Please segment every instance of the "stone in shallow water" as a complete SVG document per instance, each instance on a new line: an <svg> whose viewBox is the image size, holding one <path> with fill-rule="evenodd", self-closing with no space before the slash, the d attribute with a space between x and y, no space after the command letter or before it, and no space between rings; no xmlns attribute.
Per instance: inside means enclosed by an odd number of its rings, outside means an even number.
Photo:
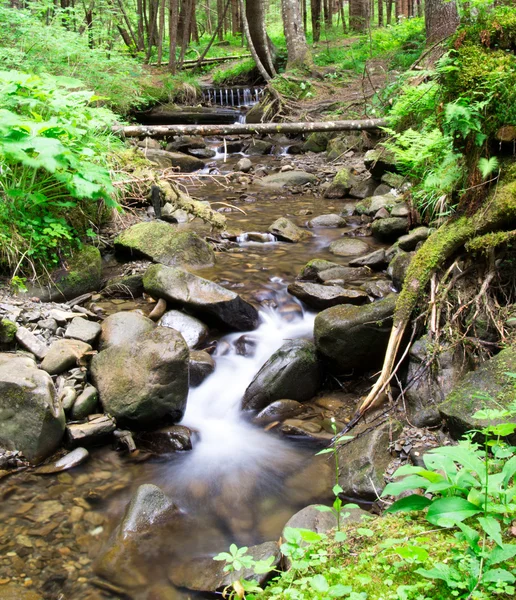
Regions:
<svg viewBox="0 0 516 600"><path fill-rule="evenodd" d="M254 423L258 425L266 425L275 421L280 421L297 415L304 410L303 404L294 400L285 399L283 400L279 400L272 403L262 410L253 420Z"/></svg>
<svg viewBox="0 0 516 600"><path fill-rule="evenodd" d="M190 354L189 370L190 376L190 387L198 387L215 369L215 362L211 356L205 351L191 351Z"/></svg>
<svg viewBox="0 0 516 600"><path fill-rule="evenodd" d="M325 215L321 215L310 220L309 226L313 228L319 227L328 228L332 228L336 227L339 228L347 226L346 220L339 215L335 214L329 214Z"/></svg>
<svg viewBox="0 0 516 600"><path fill-rule="evenodd" d="M370 268L375 270L379 270L383 269L387 266L387 262L384 249L380 249L361 257L352 260L349 264L350 267L361 267L366 266Z"/></svg>
<svg viewBox="0 0 516 600"><path fill-rule="evenodd" d="M39 467L33 472L37 474L51 474L61 472L72 468L81 464L87 460L89 456L89 452L84 448L78 447L53 463Z"/></svg>
<svg viewBox="0 0 516 600"><path fill-rule="evenodd" d="M371 250L368 244L360 240L352 238L342 238L331 243L329 247L329 251L334 254L340 256L356 256L365 254Z"/></svg>
<svg viewBox="0 0 516 600"><path fill-rule="evenodd" d="M304 185L308 183L316 183L318 178L314 175L303 171L295 170L286 172L269 175L258 180L258 184L273 187L280 187L298 185Z"/></svg>
<svg viewBox="0 0 516 600"><path fill-rule="evenodd" d="M293 295L310 306L317 309L322 309L341 304L352 304L356 305L368 302L368 294L361 290L346 289L342 287L333 285L324 285L308 282L296 282L288 286L288 291Z"/></svg>
<svg viewBox="0 0 516 600"><path fill-rule="evenodd" d="M299 227L286 218L282 217L274 222L269 228L268 231L281 240L293 243L299 242L305 239L313 237L313 233L305 229Z"/></svg>
<svg viewBox="0 0 516 600"><path fill-rule="evenodd" d="M71 413L71 418L74 420L81 420L94 413L97 407L98 395L97 389L93 386L87 385L75 401Z"/></svg>
<svg viewBox="0 0 516 600"><path fill-rule="evenodd" d="M18 585L14 583L7 583L9 584L0 586L0 592L2 600L43 600L43 597L39 595L36 591L26 588L21 585Z"/></svg>
<svg viewBox="0 0 516 600"><path fill-rule="evenodd" d="M85 423L77 424L68 424L66 428L66 434L68 443L72 446L83 445L91 446L103 443L110 438L116 427L116 422L111 416L102 414L90 415L88 419Z"/></svg>
<svg viewBox="0 0 516 600"><path fill-rule="evenodd" d="M148 432L138 432L134 434L137 447L140 449L157 454L166 454L179 451L192 450L192 442L191 440L192 434L191 430L184 426L179 425L175 425Z"/></svg>

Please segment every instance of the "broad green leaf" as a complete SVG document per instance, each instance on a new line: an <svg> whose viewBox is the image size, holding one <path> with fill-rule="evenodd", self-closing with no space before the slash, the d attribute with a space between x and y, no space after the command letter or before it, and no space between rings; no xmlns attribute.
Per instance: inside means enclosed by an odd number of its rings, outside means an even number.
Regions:
<svg viewBox="0 0 516 600"><path fill-rule="evenodd" d="M438 563L431 569L423 569L421 568L416 570L415 573L417 573L428 579L439 579L445 581L450 587L455 588L458 582L461 578L457 571L448 565L442 563Z"/></svg>
<svg viewBox="0 0 516 600"><path fill-rule="evenodd" d="M449 527L470 517L480 512L477 506L462 498L453 496L443 498L433 501L428 510L427 515L427 520L432 524L445 527Z"/></svg>
<svg viewBox="0 0 516 600"><path fill-rule="evenodd" d="M320 451L315 454L316 456L326 454L335 452L333 448L326 448Z"/></svg>
<svg viewBox="0 0 516 600"><path fill-rule="evenodd" d="M329 585L326 579L323 575L319 574L310 578L310 585L315 591L320 593L324 593L328 592L330 586Z"/></svg>
<svg viewBox="0 0 516 600"><path fill-rule="evenodd" d="M338 598L343 597L349 595L352 591L352 586L346 586L341 584L337 584L330 587L327 592L329 597L334 598Z"/></svg>
<svg viewBox="0 0 516 600"><path fill-rule="evenodd" d="M409 545L407 546L396 547L392 549L402 558L410 560L414 560L420 562L424 562L429 556L428 551L421 547Z"/></svg>
<svg viewBox="0 0 516 600"><path fill-rule="evenodd" d="M338 484L336 484L332 489L334 495L337 496L344 491L342 487Z"/></svg>
<svg viewBox="0 0 516 600"><path fill-rule="evenodd" d="M487 517L478 517L478 521L482 528L491 539L496 542L497 546L503 547L503 543L501 535L501 530L499 521L493 517L489 516Z"/></svg>
<svg viewBox="0 0 516 600"><path fill-rule="evenodd" d="M504 544L503 547L497 546L491 551L487 560L487 565L490 566L495 565L508 560L516 556L516 544Z"/></svg>
<svg viewBox="0 0 516 600"><path fill-rule="evenodd" d="M326 537L324 534L322 534L312 531L308 529L298 529L299 532L302 540L309 543L314 543L323 539Z"/></svg>
<svg viewBox="0 0 516 600"><path fill-rule="evenodd" d="M514 583L516 580L515 576L507 570L498 568L499 569L492 569L485 572L482 578L482 582L492 582L494 583L499 582Z"/></svg>
<svg viewBox="0 0 516 600"><path fill-rule="evenodd" d="M512 477L513 478L516 473L516 456L515 456L505 462L504 466L502 470L503 478L503 483L506 488L508 484Z"/></svg>
<svg viewBox="0 0 516 600"><path fill-rule="evenodd" d="M467 468L471 471L476 473L482 482L484 482L485 474L485 464L468 449L459 445L457 446L443 446L429 452L429 454L434 454L448 458L458 463Z"/></svg>
<svg viewBox="0 0 516 600"><path fill-rule="evenodd" d="M406 477L399 481L389 483L382 492L381 497L389 496L390 495L395 496L405 491L410 490L421 488L425 489L429 485L429 481L423 477L419 475L412 475Z"/></svg>
<svg viewBox="0 0 516 600"><path fill-rule="evenodd" d="M388 513L392 513L404 511L415 511L422 510L427 507L431 504L431 500L425 497L417 494L413 494L403 498L395 502L384 512Z"/></svg>
<svg viewBox="0 0 516 600"><path fill-rule="evenodd" d="M348 539L348 535L344 532L342 531L336 531L334 538L336 542L342 543Z"/></svg>
<svg viewBox="0 0 516 600"><path fill-rule="evenodd" d="M374 531L371 530L366 528L357 528L357 530L356 530L359 535L366 537L370 537L374 536Z"/></svg>
<svg viewBox="0 0 516 600"><path fill-rule="evenodd" d="M479 533L474 529L464 523L460 522L456 524L460 529L469 545L472 548L476 551L479 549L478 544L480 537Z"/></svg>

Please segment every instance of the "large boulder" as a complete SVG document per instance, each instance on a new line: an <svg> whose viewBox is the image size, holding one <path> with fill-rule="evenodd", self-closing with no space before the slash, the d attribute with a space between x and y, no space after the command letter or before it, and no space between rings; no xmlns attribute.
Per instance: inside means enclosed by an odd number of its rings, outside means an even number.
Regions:
<svg viewBox="0 0 516 600"><path fill-rule="evenodd" d="M363 372L377 367L383 359L391 329L396 300L396 295L392 294L385 298L371 304L360 306L340 305L325 310L318 314L315 320L314 333L315 342L317 349L329 362L332 368L338 373L349 373L355 371Z"/></svg>
<svg viewBox="0 0 516 600"><path fill-rule="evenodd" d="M367 152L364 157L364 163L366 167L375 179L380 179L386 172L397 173L399 170L392 152L383 147L380 146Z"/></svg>
<svg viewBox="0 0 516 600"><path fill-rule="evenodd" d="M181 333L187 344L192 349L197 348L205 341L208 336L209 331L207 326L198 319L177 310L170 310L165 313L158 322L158 325L171 328Z"/></svg>
<svg viewBox="0 0 516 600"><path fill-rule="evenodd" d="M305 229L303 229L297 226L287 218L282 217L277 219L269 228L268 231L281 240L294 243L299 242L305 239L313 236L313 233Z"/></svg>
<svg viewBox="0 0 516 600"><path fill-rule="evenodd" d="M334 285L323 285L316 283L299 281L289 285L288 288L289 293L293 295L310 306L317 309L323 309L342 304L350 304L359 305L368 302L368 296L366 292L360 290L348 289Z"/></svg>
<svg viewBox="0 0 516 600"><path fill-rule="evenodd" d="M329 142L332 138L334 134L333 132L311 132L308 136L303 146L303 150L306 152L317 152L315 153L323 152L326 150Z"/></svg>
<svg viewBox="0 0 516 600"><path fill-rule="evenodd" d="M484 409L507 410L514 400L514 379L507 374L516 372L516 346L511 345L479 366L476 370L468 373L456 384L451 392L443 403L439 405L439 411L453 437L458 440L468 430L476 429L503 422L515 422L514 417L503 417L497 420L477 419L472 417L476 412ZM516 435L512 434L510 442L514 444L516 440Z"/></svg>
<svg viewBox="0 0 516 600"><path fill-rule="evenodd" d="M179 152L171 152L159 149L147 149L145 152L147 159L155 163L162 168L178 167L181 172L194 172L205 167L205 162L202 160L193 156Z"/></svg>
<svg viewBox="0 0 516 600"><path fill-rule="evenodd" d="M356 179L348 168L345 167L337 172L332 182L325 192L323 197L330 199L337 199L346 197L351 189L356 183Z"/></svg>
<svg viewBox="0 0 516 600"><path fill-rule="evenodd" d="M290 340L271 356L258 372L244 394L242 405L243 410L257 411L261 410L276 400L285 399L296 400L302 402L311 399L316 393L320 384L321 372L314 344L307 340Z"/></svg>
<svg viewBox="0 0 516 600"><path fill-rule="evenodd" d="M101 328L101 333L99 345L100 349L104 349L111 346L118 345L130 345L139 339L144 334L153 330L156 325L152 320L138 312L128 311L122 311L108 316L103 322Z"/></svg>
<svg viewBox="0 0 516 600"><path fill-rule="evenodd" d="M102 351L93 358L91 366L91 375L105 411L116 418L117 422L141 428L162 423L164 419L177 422L182 418L186 405L188 390L188 374L189 350L182 336L174 330L164 327L158 327L152 331L142 334L139 339L124 345L113 345Z"/></svg>
<svg viewBox="0 0 516 600"><path fill-rule="evenodd" d="M345 219L339 215L335 214L327 214L325 215L321 215L310 220L309 225L310 227L315 228L319 227L326 228L331 228L335 227L339 228L348 226Z"/></svg>
<svg viewBox="0 0 516 600"><path fill-rule="evenodd" d="M115 250L121 254L137 257L145 257L155 262L171 266L181 266L199 268L213 265L215 260L213 251L209 245L196 234L192 232L180 231L172 225L161 221L140 222L125 230L114 239Z"/></svg>
<svg viewBox="0 0 516 600"><path fill-rule="evenodd" d="M405 235L408 229L408 219L401 217L386 217L388 218L378 219L372 223L372 230L373 236L383 242L392 242L397 240L401 236L405 237Z"/></svg>
<svg viewBox="0 0 516 600"><path fill-rule="evenodd" d="M293 170L266 176L256 182L262 185L273 187L285 187L299 185L304 185L309 183L313 184L317 182L317 178L315 175L299 170Z"/></svg>
<svg viewBox="0 0 516 600"><path fill-rule="evenodd" d="M254 307L245 301L233 291L225 289L217 284L177 268L167 267L163 265L151 265L146 272L144 278L144 286L146 291L154 297L163 298L169 302L181 305L192 311L212 318L230 328L243 331L255 329L259 320L258 313Z"/></svg>
<svg viewBox="0 0 516 600"><path fill-rule="evenodd" d="M382 209L389 211L392 209L396 201L395 197L389 194L384 195L375 195L366 198L356 204L355 209L356 214L360 215L373 216Z"/></svg>
<svg viewBox="0 0 516 600"><path fill-rule="evenodd" d="M44 302L70 300L86 293L100 289L102 272L102 264L100 252L95 246L84 246L80 249L76 250L61 268L51 273L50 279L46 285L37 284L28 286L30 295L37 297Z"/></svg>
<svg viewBox="0 0 516 600"><path fill-rule="evenodd" d="M23 354L0 354L0 446L10 450L20 450L29 461L37 463L51 455L60 445L65 429L65 417L64 412L58 401L56 392L50 375L42 370L38 369L34 360Z"/></svg>

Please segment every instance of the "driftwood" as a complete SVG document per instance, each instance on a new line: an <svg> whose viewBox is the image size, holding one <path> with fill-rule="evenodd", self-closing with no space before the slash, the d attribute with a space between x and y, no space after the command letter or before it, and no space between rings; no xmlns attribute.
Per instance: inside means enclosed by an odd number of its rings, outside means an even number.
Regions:
<svg viewBox="0 0 516 600"><path fill-rule="evenodd" d="M112 128L113 132L123 137L145 137L160 138L175 135L223 136L239 134L268 134L280 133L284 134L291 133L295 134L309 132L374 130L387 126L387 121L383 119L367 119L365 120L354 120L311 122L281 123L240 124L222 125L165 125L133 126L116 126Z"/></svg>

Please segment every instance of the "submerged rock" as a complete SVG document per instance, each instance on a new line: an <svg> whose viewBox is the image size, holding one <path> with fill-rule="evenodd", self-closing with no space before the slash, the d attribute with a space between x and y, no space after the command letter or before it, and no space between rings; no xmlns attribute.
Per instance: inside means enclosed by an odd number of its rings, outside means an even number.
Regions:
<svg viewBox="0 0 516 600"><path fill-rule="evenodd" d="M163 265L151 265L144 276L144 285L147 292L153 296L163 298L170 302L182 305L195 312L213 318L231 328L244 331L256 328L259 319L257 310L233 291L225 289L217 284L177 268L167 267Z"/></svg>
<svg viewBox="0 0 516 600"><path fill-rule="evenodd" d="M187 345L181 335L173 329L159 327L142 335L130 345L115 345L103 350L92 359L91 372L93 381L98 390L100 399L105 411L115 417L117 421L141 428L163 423L164 418L177 423L184 414L188 391L188 368L189 354Z"/></svg>
<svg viewBox="0 0 516 600"><path fill-rule="evenodd" d="M30 461L36 463L51 455L60 445L65 429L65 414L57 399L57 395L51 378L45 371L38 369L33 359L23 354L0 354L0 446L10 450L19 450Z"/></svg>
<svg viewBox="0 0 516 600"><path fill-rule="evenodd" d="M368 302L368 296L364 291L349 289L334 285L325 285L309 282L303 282L299 281L289 285L288 288L289 293L293 295L310 306L320 310L341 304L352 304L356 305Z"/></svg>
<svg viewBox="0 0 516 600"><path fill-rule="evenodd" d="M289 219L283 217L276 220L268 229L268 231L281 240L294 243L302 241L304 239L312 237L313 233L305 229L300 228L290 221Z"/></svg>
<svg viewBox="0 0 516 600"><path fill-rule="evenodd" d="M158 322L159 326L171 328L179 332L185 340L189 348L193 349L199 346L205 341L208 336L209 331L207 326L198 319L177 310L170 310L165 313Z"/></svg>
<svg viewBox="0 0 516 600"><path fill-rule="evenodd" d="M52 463L38 467L34 472L35 473L41 475L48 474L52 474L68 470L85 462L89 457L89 452L84 448L78 447Z"/></svg>
<svg viewBox="0 0 516 600"><path fill-rule="evenodd" d="M307 401L315 395L320 383L321 373L313 342L306 340L292 340L287 342L271 356L256 375L244 394L242 405L242 410L255 411L261 410L276 400L287 399L301 401Z"/></svg>
<svg viewBox="0 0 516 600"><path fill-rule="evenodd" d="M327 309L318 314L315 320L314 333L314 338L317 349L323 356L327 358L332 368L340 374L350 373L354 371L363 372L377 367L383 359L390 333L396 300L396 295L392 294L383 299L363 306L340 305Z"/></svg>
<svg viewBox="0 0 516 600"><path fill-rule="evenodd" d="M125 345L137 341L144 334L153 330L156 326L153 321L138 312L128 311L122 311L108 316L103 322L101 328L101 335L99 345L99 349L105 349L111 346L118 345Z"/></svg>
<svg viewBox="0 0 516 600"><path fill-rule="evenodd" d="M114 243L117 252L135 257L145 257L155 262L170 266L186 266L196 268L204 267L213 265L215 260L213 251L209 245L196 234L192 232L180 231L172 225L161 221L140 222L125 230L115 238Z"/></svg>

